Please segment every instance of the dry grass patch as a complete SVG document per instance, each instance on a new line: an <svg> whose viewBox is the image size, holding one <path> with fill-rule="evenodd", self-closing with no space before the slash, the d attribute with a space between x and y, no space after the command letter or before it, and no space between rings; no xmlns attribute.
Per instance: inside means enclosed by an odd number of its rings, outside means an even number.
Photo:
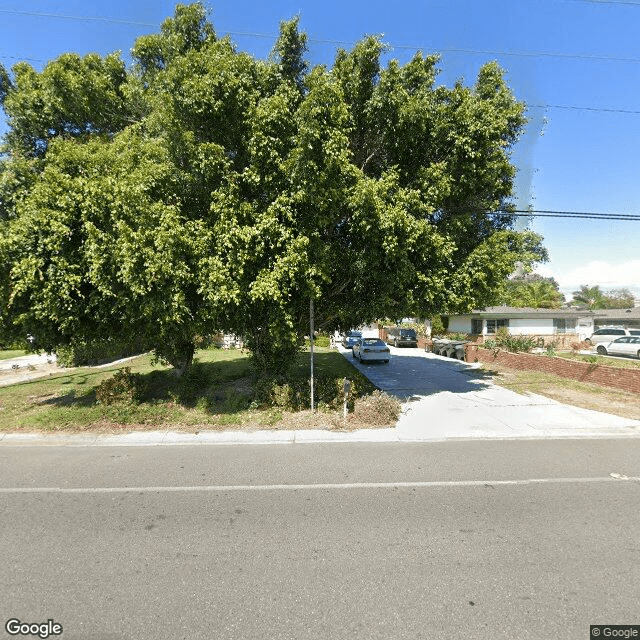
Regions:
<svg viewBox="0 0 640 640"><path fill-rule="evenodd" d="M109 434L161 430L192 432L208 430L309 429L339 429L374 428L394 423L380 407L348 416L346 424L334 395L345 376L351 380L353 393L348 403L361 402L361 397L374 391L375 387L338 353L327 349L318 349L315 357L317 413L310 413L302 401L298 407L266 403L258 392L256 382L250 374L248 355L241 351L209 349L198 352L198 360L183 379L177 379L168 368L152 361L151 355L147 354L111 366L64 369L47 364L48 369L35 372L21 371L17 383L0 388L0 432L53 432ZM308 354L300 353L292 384L308 393ZM43 373L46 377L37 379L32 377Z"/></svg>
<svg viewBox="0 0 640 640"><path fill-rule="evenodd" d="M493 375L494 383L519 393L532 393L544 396L562 403L638 420L640 420L640 400L636 394L589 383L585 383L547 373L535 371L522 371L509 368L493 363L485 366L485 370Z"/></svg>

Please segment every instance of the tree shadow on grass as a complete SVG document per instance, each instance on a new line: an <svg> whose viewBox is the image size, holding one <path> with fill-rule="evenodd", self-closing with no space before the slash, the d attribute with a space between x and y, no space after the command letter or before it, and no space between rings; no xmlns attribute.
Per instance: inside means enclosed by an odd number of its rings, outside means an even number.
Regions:
<svg viewBox="0 0 640 640"><path fill-rule="evenodd" d="M249 407L253 398L253 389L248 374L248 365L243 362L232 361L195 362L182 379L176 376L173 369L152 370L142 373L131 373L124 378L134 391L135 403L142 405L169 403L189 408L196 407L208 413L233 413ZM62 393L42 393L29 396L35 404L54 407L70 407L85 408L99 406L97 391L102 383L112 380L114 376L124 371L126 366L106 371L63 373L45 379L47 383L54 382L62 391L66 386L67 391ZM35 385L34 392L42 378L18 383L14 386ZM122 398L114 397L112 404L128 400L124 393Z"/></svg>
<svg viewBox="0 0 640 640"><path fill-rule="evenodd" d="M36 401L37 404L42 405L46 405L60 407L88 407L96 405L96 394L95 389L91 389L88 393L78 394L73 390L63 395L53 395L42 397Z"/></svg>

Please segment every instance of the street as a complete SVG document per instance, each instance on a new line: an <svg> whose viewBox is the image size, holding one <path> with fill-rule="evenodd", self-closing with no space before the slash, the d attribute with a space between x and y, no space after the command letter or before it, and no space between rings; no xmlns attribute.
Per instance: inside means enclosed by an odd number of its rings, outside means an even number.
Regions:
<svg viewBox="0 0 640 640"><path fill-rule="evenodd" d="M0 451L0 499L3 513L2 626L11 618L32 624L52 620L63 626L62 640L306 638L589 638L589 624L631 624L640 622L639 455L638 439L493 440L421 443L128 447L1 446Z"/></svg>

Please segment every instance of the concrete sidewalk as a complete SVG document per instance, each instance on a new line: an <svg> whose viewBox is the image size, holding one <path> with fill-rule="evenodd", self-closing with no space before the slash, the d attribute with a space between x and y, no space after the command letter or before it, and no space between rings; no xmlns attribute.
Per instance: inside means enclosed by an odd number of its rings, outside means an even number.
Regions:
<svg viewBox="0 0 640 640"><path fill-rule="evenodd" d="M136 432L120 435L0 434L0 445L21 445L42 444L78 446L110 446L210 444L271 444L337 442L419 442L467 439L560 438L593 437L640 437L640 421L566 405L538 395L522 395L498 386L478 373L478 365L464 363L414 349L391 348L392 359L388 365L379 364L361 365L352 359L348 351L342 350L343 355L379 387L403 400L402 413L395 428L334 431L304 429L288 431L269 430L253 431L202 431L196 434L170 431Z"/></svg>
<svg viewBox="0 0 640 640"><path fill-rule="evenodd" d="M358 369L383 390L404 400L403 412L396 426L399 440L410 439L414 441L459 438L527 438L609 436L640 436L640 421L563 404L543 396L532 394L520 394L496 385L479 371L480 365L466 363L416 349L403 349L390 347L392 357L389 365L377 364L363 365L354 360L346 350L340 350Z"/></svg>

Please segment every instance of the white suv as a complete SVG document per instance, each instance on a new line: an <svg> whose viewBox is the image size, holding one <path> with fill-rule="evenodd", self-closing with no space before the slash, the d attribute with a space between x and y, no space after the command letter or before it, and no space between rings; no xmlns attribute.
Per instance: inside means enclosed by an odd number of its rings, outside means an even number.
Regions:
<svg viewBox="0 0 640 640"><path fill-rule="evenodd" d="M605 327L595 331L586 341L594 345L611 342L619 337L633 335L630 331L621 327Z"/></svg>

